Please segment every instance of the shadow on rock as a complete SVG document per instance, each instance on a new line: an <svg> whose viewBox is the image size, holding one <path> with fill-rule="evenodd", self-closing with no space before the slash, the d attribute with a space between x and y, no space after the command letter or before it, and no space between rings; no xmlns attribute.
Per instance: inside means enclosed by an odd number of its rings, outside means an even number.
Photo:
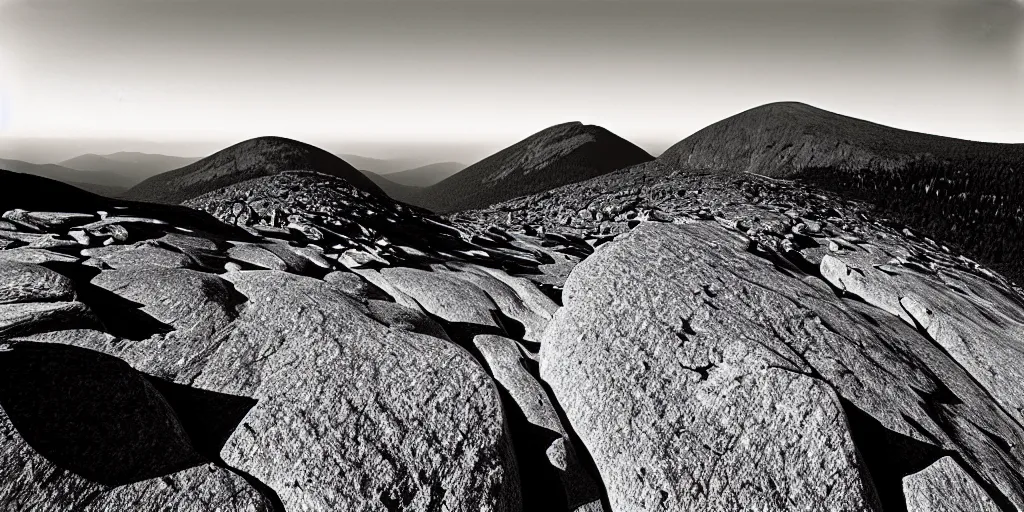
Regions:
<svg viewBox="0 0 1024 512"><path fill-rule="evenodd" d="M217 452L256 401L252 399L200 390L165 382L133 369L120 359L87 349L57 344L21 342L0 353L0 406L24 440L41 455L56 465L94 482L106 485L118 486L164 476L215 460Z"/></svg>
<svg viewBox="0 0 1024 512"><path fill-rule="evenodd" d="M921 442L886 428L877 420L845 399L840 399L849 423L851 435L875 488L884 510L897 512L908 511L902 485L903 477L921 471L948 453L936 446Z"/></svg>
<svg viewBox="0 0 1024 512"><path fill-rule="evenodd" d="M124 298L117 294L99 287L89 282L101 271L93 267L78 265L49 264L47 267L70 278L75 284L79 300L85 303L99 319L109 333L115 336L131 340L144 340L156 334L170 333L175 328L158 320L140 309L145 305Z"/></svg>
<svg viewBox="0 0 1024 512"><path fill-rule="evenodd" d="M176 414L181 425L190 439L195 450L210 461L219 461L219 454L224 445L250 410L257 403L256 399L194 388L148 375L142 374L163 396Z"/></svg>

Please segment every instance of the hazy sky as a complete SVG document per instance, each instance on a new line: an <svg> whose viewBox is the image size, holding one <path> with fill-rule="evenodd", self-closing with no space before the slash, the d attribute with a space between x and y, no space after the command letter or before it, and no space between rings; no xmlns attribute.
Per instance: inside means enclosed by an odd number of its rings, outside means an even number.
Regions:
<svg viewBox="0 0 1024 512"><path fill-rule="evenodd" d="M252 136L281 134L344 152L388 157L434 149L438 159L473 160L550 125L572 120L601 125L656 153L709 123L762 103L789 99L902 128L978 140L1024 142L1024 6L1013 0L545 0L280 0L0 0L0 158L40 139L81 139L86 150L145 149L141 140L163 144L177 153L199 155Z"/></svg>

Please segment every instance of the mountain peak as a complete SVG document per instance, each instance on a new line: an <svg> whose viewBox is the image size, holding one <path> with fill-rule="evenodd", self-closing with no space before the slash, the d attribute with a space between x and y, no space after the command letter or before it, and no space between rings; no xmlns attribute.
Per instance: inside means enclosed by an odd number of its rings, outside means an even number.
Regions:
<svg viewBox="0 0 1024 512"><path fill-rule="evenodd" d="M440 212L479 208L524 195L540 192L563 185L591 178L653 159L647 152L601 127L574 121L548 127L428 188L413 192L407 197L398 198L419 206Z"/></svg>
<svg viewBox="0 0 1024 512"><path fill-rule="evenodd" d="M380 189L355 168L340 158L314 146L292 139L276 136L262 136L243 141L190 165L152 177L129 190L125 196L134 199L161 202L177 203L238 182L293 170L318 172L342 178L350 182L354 186L368 192L381 193Z"/></svg>
<svg viewBox="0 0 1024 512"><path fill-rule="evenodd" d="M755 107L708 126L666 150L659 158L660 162L691 169L727 172L750 172L772 176L791 176L813 168L889 170L901 168L913 162L924 160L955 160L971 156L985 156L994 148L1011 146L967 141L899 129L835 113L799 102L778 102Z"/></svg>
<svg viewBox="0 0 1024 512"><path fill-rule="evenodd" d="M587 124L579 121L572 121L554 125L537 132L526 139L534 137L545 137L573 135L582 133L607 134L612 133L600 126Z"/></svg>
<svg viewBox="0 0 1024 512"><path fill-rule="evenodd" d="M756 107L750 110L765 109L781 109L799 111L805 111L824 112L824 110L806 103L794 101L780 101L766 104Z"/></svg>
<svg viewBox="0 0 1024 512"><path fill-rule="evenodd" d="M578 127L595 127L592 125L586 125L580 121L570 121L568 122L560 123L549 127L537 133L541 133L549 131L555 131L567 128Z"/></svg>

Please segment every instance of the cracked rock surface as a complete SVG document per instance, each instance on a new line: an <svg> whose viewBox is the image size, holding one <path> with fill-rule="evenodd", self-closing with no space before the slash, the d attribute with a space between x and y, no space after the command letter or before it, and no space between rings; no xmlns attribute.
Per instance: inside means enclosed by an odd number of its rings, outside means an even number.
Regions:
<svg viewBox="0 0 1024 512"><path fill-rule="evenodd" d="M5 190L0 196L0 504L3 510L246 510L529 511L786 510L1024 510L1024 397L1020 385L1024 312L1021 291L1001 276L906 227L877 216L869 207L792 182L753 175L714 176L652 162L446 219L375 194L334 175L291 169L206 192L183 207L117 201L54 185L52 200ZM25 180L0 173L13 186Z"/></svg>
<svg viewBox="0 0 1024 512"><path fill-rule="evenodd" d="M0 270L7 278L0 295L0 364L8 361L8 392L0 392L0 409L7 415L0 452L7 477L0 489L0 502L14 510L118 509L233 510L521 510L523 492L514 442L498 386L470 351L472 333L489 332L521 336L527 322L535 339L557 306L529 280L507 274L505 269L536 272L546 253L494 235L483 238L424 213L358 191L339 179L307 172L281 182L268 177L243 196L253 199L262 184L286 184L284 225L255 218L224 224L185 208L113 202L105 207L88 198L76 213L9 209L0 236L6 241ZM450 312L418 284L437 284L439 279L470 299ZM92 357L134 379L141 392L100 372ZM66 388L51 391L36 384L60 370ZM388 215L401 215L430 229L415 231ZM33 400L47 400L62 411L32 410ZM28 247L42 239L62 241L43 248ZM108 480L108 466L128 473ZM124 388L118 398L104 391L112 386ZM65 392L74 407L52 397ZM70 364L69 350L86 370ZM38 354L25 365L23 353Z"/></svg>
<svg viewBox="0 0 1024 512"><path fill-rule="evenodd" d="M748 240L711 221L685 225L643 224L621 240L601 248L574 270L565 287L564 303L542 339L541 372L595 460L615 510L688 509L812 509L826 502L832 510L879 510L907 506L900 477L929 466L945 454L954 454L975 484L1008 510L1024 505L1021 444L1024 433L1014 412L1003 405L1000 395L1019 396L1020 388L1000 387L997 395L931 336L892 313L837 294L822 278L799 273L752 249ZM1001 290L986 282L981 293L993 298ZM1006 298L1001 306L1021 313L1020 304ZM924 280L907 267L908 279Z"/></svg>

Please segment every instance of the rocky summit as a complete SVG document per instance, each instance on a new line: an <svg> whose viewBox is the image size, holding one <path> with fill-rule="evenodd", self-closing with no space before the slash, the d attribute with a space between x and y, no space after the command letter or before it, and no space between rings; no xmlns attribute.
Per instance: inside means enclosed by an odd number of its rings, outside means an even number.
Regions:
<svg viewBox="0 0 1024 512"><path fill-rule="evenodd" d="M198 161L175 170L156 175L139 183L122 195L128 199L175 204L238 182L291 170L310 170L341 177L349 181L352 185L368 191L377 192L381 191L372 181L342 159L319 148L297 141L280 137L261 137L244 141Z"/></svg>
<svg viewBox="0 0 1024 512"><path fill-rule="evenodd" d="M877 206L880 215L913 227L934 238L941 237L945 243L1019 282L1024 282L1024 245L1015 234L1024 230L1024 184L1020 170L1024 157L1024 144L984 143L907 131L837 114L801 103L789 102L759 106L708 126L666 150L658 159L666 167L700 173L710 172L742 176L748 173L787 179L798 179L811 186Z"/></svg>
<svg viewBox="0 0 1024 512"><path fill-rule="evenodd" d="M443 216L390 199L357 178L303 166L205 182L174 206L107 199L45 180L4 172L0 208L0 502L5 510L444 511L634 511L689 510L1024 511L1024 294L1013 282L939 240L884 216L874 206L796 181L743 173L698 172L655 160L479 209Z"/></svg>

